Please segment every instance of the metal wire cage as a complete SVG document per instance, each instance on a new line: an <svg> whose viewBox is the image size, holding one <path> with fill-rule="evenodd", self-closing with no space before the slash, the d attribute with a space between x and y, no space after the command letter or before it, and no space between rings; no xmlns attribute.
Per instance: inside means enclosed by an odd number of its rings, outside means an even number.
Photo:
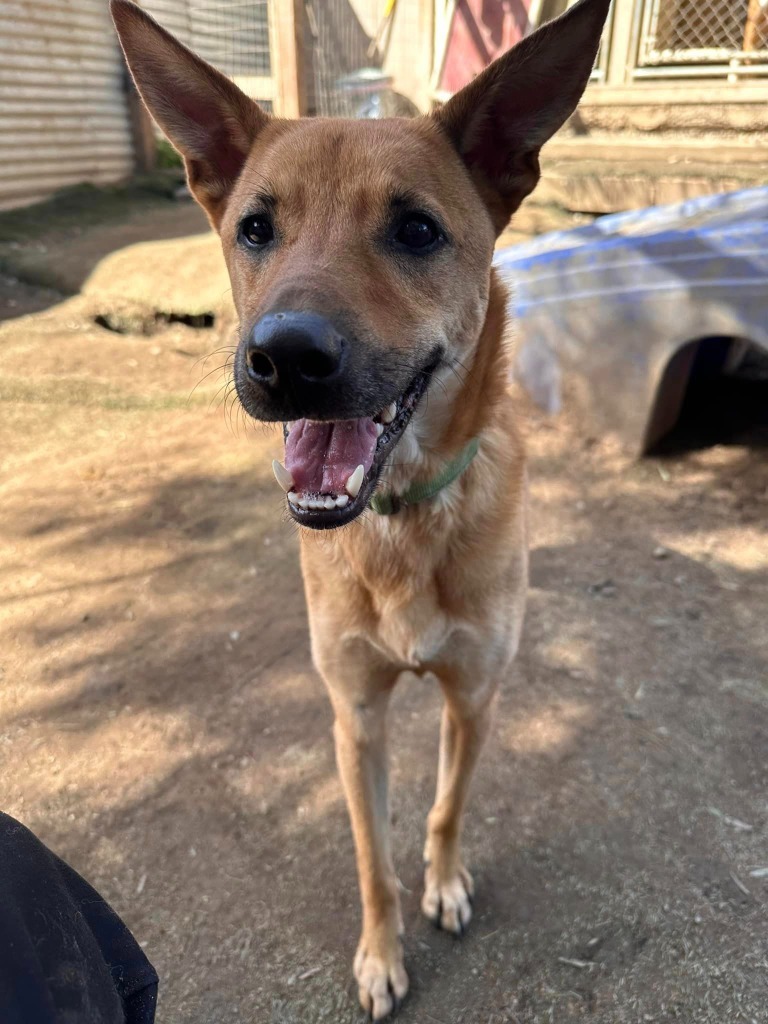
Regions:
<svg viewBox="0 0 768 1024"><path fill-rule="evenodd" d="M269 76L271 72L268 8L268 0L228 0L216 3L209 0L190 0L189 7L192 35L192 46L200 55L232 78Z"/></svg>
<svg viewBox="0 0 768 1024"><path fill-rule="evenodd" d="M296 6L297 40L301 50L306 113L327 116L367 117L416 114L416 108L393 91L391 77L382 71L383 53L379 40L372 37L361 22L351 0L307 0ZM282 7L272 0L143 0L145 8L194 51L233 79L247 93L269 110L280 93L275 80L281 57L278 27ZM418 14L418 0L407 0L398 11L399 25L405 25ZM392 14L396 4L382 0L377 7Z"/></svg>
<svg viewBox="0 0 768 1024"><path fill-rule="evenodd" d="M680 68L682 73L688 68L692 74L698 66L720 67L724 73L768 73L768 0L644 0L637 65L639 69Z"/></svg>
<svg viewBox="0 0 768 1024"><path fill-rule="evenodd" d="M413 104L392 90L393 79L383 70L384 56L381 41L369 35L350 0L304 0L303 42L306 71L307 113L321 116L350 117L409 116L418 112ZM398 5L397 16L399 23L406 25L418 15L416 0ZM380 12L394 12L395 4L379 3Z"/></svg>
<svg viewBox="0 0 768 1024"><path fill-rule="evenodd" d="M273 90L270 79L273 72L270 45L269 0L144 0L145 8L187 45L206 60L235 80L243 90L270 108Z"/></svg>

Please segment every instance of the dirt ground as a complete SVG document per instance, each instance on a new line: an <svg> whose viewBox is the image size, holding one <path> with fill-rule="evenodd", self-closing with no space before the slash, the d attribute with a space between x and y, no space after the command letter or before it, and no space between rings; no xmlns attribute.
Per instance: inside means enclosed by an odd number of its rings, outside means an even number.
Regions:
<svg viewBox="0 0 768 1024"><path fill-rule="evenodd" d="M359 922L352 844L332 753L330 709L311 666L294 531L286 524L268 462L281 447L273 434L246 424L221 389L232 332L216 249L191 206L177 206L47 241L16 245L13 267L58 267L83 294L67 299L38 285L62 279L7 270L0 280L0 534L0 774L3 804L91 881L126 919L161 975L160 1024L297 1024L360 1021L350 969ZM405 1024L642 1024L763 1024L768 1021L768 791L765 766L768 747L768 466L764 451L731 445L634 463L609 439L585 437L574 422L546 420L520 400L531 456L533 523L530 604L521 655L503 690L496 727L477 779L466 831L467 855L478 886L475 921L462 943L434 930L419 914L423 827L435 780L439 703L434 684L404 678L394 700L393 771L396 859L402 884L412 991L399 1019ZM171 321L179 313L206 289L216 321L211 329ZM118 334L93 321L119 311ZM167 240L138 250L122 247L154 237Z"/></svg>

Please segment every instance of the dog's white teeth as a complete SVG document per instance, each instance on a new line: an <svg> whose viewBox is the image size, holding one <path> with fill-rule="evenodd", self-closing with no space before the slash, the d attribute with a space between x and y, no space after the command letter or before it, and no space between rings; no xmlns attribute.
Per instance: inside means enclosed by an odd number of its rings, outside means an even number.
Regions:
<svg viewBox="0 0 768 1024"><path fill-rule="evenodd" d="M383 424L389 424L395 419L397 412L397 405L393 402L384 410L380 414L380 418Z"/></svg>
<svg viewBox="0 0 768 1024"><path fill-rule="evenodd" d="M288 421L284 424L286 428L289 433L295 425L295 421Z"/></svg>
<svg viewBox="0 0 768 1024"><path fill-rule="evenodd" d="M358 495L363 482L365 472L364 465L360 464L347 480L345 487L347 494L354 499Z"/></svg>
<svg viewBox="0 0 768 1024"><path fill-rule="evenodd" d="M384 427L382 423L375 423L375 426L377 438L381 436L384 431Z"/></svg>
<svg viewBox="0 0 768 1024"><path fill-rule="evenodd" d="M294 483L293 479L290 473L277 459L272 460L272 467L276 480L283 491L287 493L292 490Z"/></svg>
<svg viewBox="0 0 768 1024"><path fill-rule="evenodd" d="M350 499L349 495L345 494L337 497L330 495L321 495L318 497L310 497L301 495L296 492L292 491L288 493L288 498L292 505L304 510L326 510L330 511L337 508L344 508L349 503Z"/></svg>

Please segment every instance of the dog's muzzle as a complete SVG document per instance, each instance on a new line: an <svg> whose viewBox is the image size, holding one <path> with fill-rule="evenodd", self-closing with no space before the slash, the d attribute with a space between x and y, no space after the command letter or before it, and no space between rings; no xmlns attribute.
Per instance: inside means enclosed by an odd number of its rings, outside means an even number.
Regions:
<svg viewBox="0 0 768 1024"><path fill-rule="evenodd" d="M275 311L263 316L240 344L235 363L235 381L240 399L246 411L256 419L282 422L285 441L285 465L275 460L273 467L277 481L286 493L289 512L298 523L320 530L349 523L367 507L384 464L398 442L427 386L442 351L435 347L424 356L411 352L414 364L400 357L396 359L382 345L368 344L343 331L322 314L303 311Z"/></svg>

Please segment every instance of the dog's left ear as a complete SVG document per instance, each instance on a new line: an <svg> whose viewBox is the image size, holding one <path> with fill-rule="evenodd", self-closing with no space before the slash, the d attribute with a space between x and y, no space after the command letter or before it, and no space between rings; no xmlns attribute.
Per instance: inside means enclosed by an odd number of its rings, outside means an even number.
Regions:
<svg viewBox="0 0 768 1024"><path fill-rule="evenodd" d="M575 109L587 84L596 56L611 0L581 0L564 14L534 32L493 63L432 116L448 135L464 160L489 210L497 232L501 232L524 198L535 188L540 176L539 149L565 122Z"/></svg>

